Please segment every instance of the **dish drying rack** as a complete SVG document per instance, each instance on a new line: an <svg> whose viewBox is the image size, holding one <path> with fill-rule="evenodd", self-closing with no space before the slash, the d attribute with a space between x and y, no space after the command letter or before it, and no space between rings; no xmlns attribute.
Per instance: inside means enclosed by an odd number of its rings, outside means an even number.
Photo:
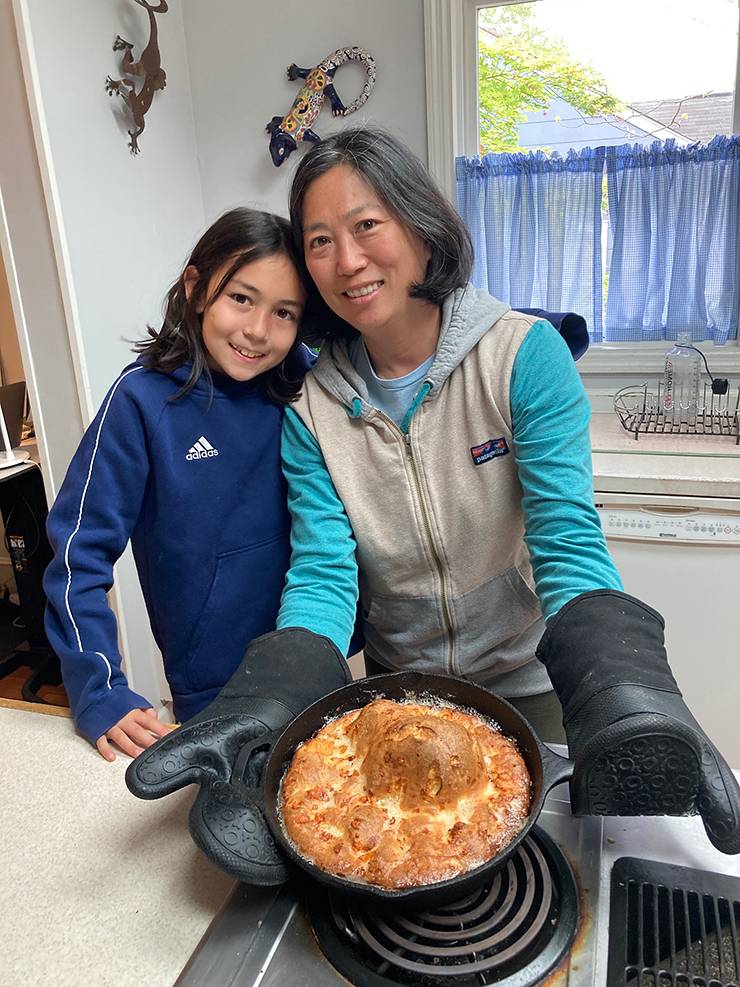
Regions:
<svg viewBox="0 0 740 987"><path fill-rule="evenodd" d="M706 384L696 406L685 406L680 402L672 410L666 411L663 407L663 384L658 382L656 391L648 390L648 384L630 385L618 391L614 398L614 408L624 429L634 435L636 441L640 434L657 434L735 437L735 445L740 444L740 386L728 389L727 394L719 395L712 392L710 385Z"/></svg>

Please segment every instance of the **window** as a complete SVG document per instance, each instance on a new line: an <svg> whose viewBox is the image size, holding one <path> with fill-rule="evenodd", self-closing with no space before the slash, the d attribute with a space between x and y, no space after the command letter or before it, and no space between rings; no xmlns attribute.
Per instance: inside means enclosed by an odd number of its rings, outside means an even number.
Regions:
<svg viewBox="0 0 740 987"><path fill-rule="evenodd" d="M607 5L589 0L525 0L515 3L495 3L488 5L476 4L479 58L478 91L480 153L529 150L559 151L628 143L650 144L655 140L673 139L678 145L709 141L717 134L731 135L738 52L738 0L619 0L609 17Z"/></svg>
<svg viewBox="0 0 740 987"><path fill-rule="evenodd" d="M624 145L651 147L655 141L672 141L680 156L693 143L740 131L740 99L735 99L738 76L738 0L619 0L609 21L606 5L583 0L527 0L511 3L487 3L470 0L425 0L430 166L450 192L454 178L448 162L458 155L540 152L594 158L582 166L592 171L589 205L597 182L603 184L597 244L591 281L597 280L595 303L606 318L608 342L593 348L583 361L585 369L659 368L665 341L634 343L636 334L630 330L629 306L617 305L620 288L629 279L624 258L634 264L634 250L626 243L624 223L615 237L622 188L617 175L624 161ZM715 365L740 369L740 353L736 340L712 353ZM607 295L611 271L616 272L610 309ZM737 257L737 216L732 246ZM643 304L640 298L631 300L633 310ZM607 190L607 175L612 180L611 193Z"/></svg>

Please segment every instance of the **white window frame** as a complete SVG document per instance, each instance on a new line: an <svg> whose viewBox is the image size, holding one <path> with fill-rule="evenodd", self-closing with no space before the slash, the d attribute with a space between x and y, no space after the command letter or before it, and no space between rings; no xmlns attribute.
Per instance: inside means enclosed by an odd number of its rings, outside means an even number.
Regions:
<svg viewBox="0 0 740 987"><path fill-rule="evenodd" d="M424 0L424 14L428 155L428 167L451 202L455 202L455 158L461 154L476 155L478 149L477 10L496 4L496 0ZM651 343L594 343L579 361L579 370L584 374L654 373L663 371L665 342ZM710 365L713 375L740 373L740 339L721 346L708 342L699 345L710 357ZM740 133L740 45L739 41L733 117L733 133ZM530 0L497 0L502 3L522 3Z"/></svg>

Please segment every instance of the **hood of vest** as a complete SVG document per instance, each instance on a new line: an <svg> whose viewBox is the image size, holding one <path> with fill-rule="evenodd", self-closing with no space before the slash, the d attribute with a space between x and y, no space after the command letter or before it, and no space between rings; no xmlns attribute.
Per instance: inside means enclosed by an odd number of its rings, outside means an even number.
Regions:
<svg viewBox="0 0 740 987"><path fill-rule="evenodd" d="M429 398L433 399L449 376L494 324L510 309L509 305L494 298L488 293L469 284L452 292L443 302L440 334L434 360L423 384ZM373 407L370 403L366 384L351 364L345 340L335 340L323 346L312 375L320 386L340 402L352 417L366 417L373 413Z"/></svg>

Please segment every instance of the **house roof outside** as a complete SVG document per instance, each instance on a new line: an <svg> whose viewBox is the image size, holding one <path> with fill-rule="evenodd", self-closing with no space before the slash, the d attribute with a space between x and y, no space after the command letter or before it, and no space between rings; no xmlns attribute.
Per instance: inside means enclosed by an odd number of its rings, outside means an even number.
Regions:
<svg viewBox="0 0 740 987"><path fill-rule="evenodd" d="M632 104L633 110L653 119L688 138L692 142L698 141L706 143L718 134L727 134L731 133L733 105L733 92L726 93L712 93L680 99L670 99L645 101Z"/></svg>
<svg viewBox="0 0 740 987"><path fill-rule="evenodd" d="M560 98L555 98L546 109L528 114L526 121L519 125L519 147L525 151L544 148L564 154L570 149L579 150L585 147L631 144L635 143L650 145L656 140L674 139L680 145L688 144L692 140L676 128L667 126L654 116L641 112L635 107L623 116L612 115L593 117L586 117Z"/></svg>
<svg viewBox="0 0 740 987"><path fill-rule="evenodd" d="M631 104L623 114L600 117L585 117L564 101L556 98L544 111L529 114L526 122L519 127L521 149L529 150L544 146L564 153L570 148L578 149L588 146L633 143L651 144L655 140L674 139L680 146L695 142L706 143L718 134L730 134L732 129L733 93L728 92L673 99L642 101Z"/></svg>

